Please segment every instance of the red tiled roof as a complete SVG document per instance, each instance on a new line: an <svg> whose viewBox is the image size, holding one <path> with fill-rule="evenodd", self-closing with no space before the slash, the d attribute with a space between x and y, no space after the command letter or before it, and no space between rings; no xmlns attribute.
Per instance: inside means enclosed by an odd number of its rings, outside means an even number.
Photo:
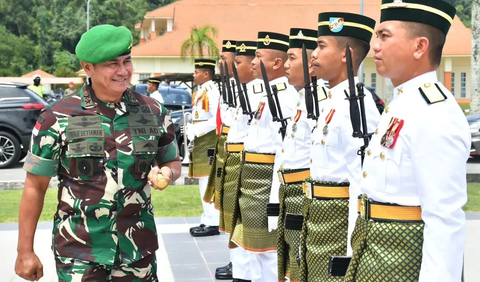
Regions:
<svg viewBox="0 0 480 282"><path fill-rule="evenodd" d="M174 30L147 42L136 46L132 50L132 56L179 56L182 43L189 37L192 26L212 25L218 29L217 46L220 46L222 39L245 40L255 40L258 31L263 30L288 34L290 27L300 27L316 29L318 13L329 11L360 12L359 0L344 0L340 1L322 0L237 0L233 1L217 0L181 0L147 13L144 18L169 17L174 17ZM471 55L471 30L465 27L461 21L456 17L447 38L447 42L444 51L444 55ZM364 14L379 21L381 0L364 0Z"/></svg>

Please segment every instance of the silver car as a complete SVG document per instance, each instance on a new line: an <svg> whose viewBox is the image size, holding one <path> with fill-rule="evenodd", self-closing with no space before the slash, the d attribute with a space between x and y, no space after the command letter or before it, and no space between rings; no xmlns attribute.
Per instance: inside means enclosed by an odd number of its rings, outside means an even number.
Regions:
<svg viewBox="0 0 480 282"><path fill-rule="evenodd" d="M470 154L472 156L480 156L480 114L471 114L467 116L467 120L469 124L470 132L472 135L472 144Z"/></svg>

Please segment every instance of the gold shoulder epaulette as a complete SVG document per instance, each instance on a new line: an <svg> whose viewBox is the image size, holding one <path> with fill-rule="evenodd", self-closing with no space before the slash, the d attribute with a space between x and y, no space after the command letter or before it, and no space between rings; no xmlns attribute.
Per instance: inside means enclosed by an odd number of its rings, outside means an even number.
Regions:
<svg viewBox="0 0 480 282"><path fill-rule="evenodd" d="M428 104L432 104L443 101L447 99L447 97L440 88L437 83L431 84L432 83L427 83L420 87L419 90L421 94Z"/></svg>
<svg viewBox="0 0 480 282"><path fill-rule="evenodd" d="M263 84L259 83L253 85L253 90L254 94L258 94L263 92Z"/></svg>
<svg viewBox="0 0 480 282"><path fill-rule="evenodd" d="M327 93L328 93L328 89L325 87L321 86L317 86L317 92L318 98L318 102L322 101L328 98Z"/></svg>
<svg viewBox="0 0 480 282"><path fill-rule="evenodd" d="M276 84L277 89L278 91L282 91L288 88L287 87L287 86L285 82L280 82Z"/></svg>

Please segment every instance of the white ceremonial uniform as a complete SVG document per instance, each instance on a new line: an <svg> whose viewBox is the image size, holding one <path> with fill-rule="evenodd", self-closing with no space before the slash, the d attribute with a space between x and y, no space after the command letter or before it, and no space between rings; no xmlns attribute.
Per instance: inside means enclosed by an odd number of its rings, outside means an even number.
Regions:
<svg viewBox="0 0 480 282"><path fill-rule="evenodd" d="M163 104L164 102L164 100L162 96L158 91L158 90L155 91L150 94L151 99L152 98L153 98L159 102Z"/></svg>
<svg viewBox="0 0 480 282"><path fill-rule="evenodd" d="M312 135L312 140L310 173L313 180L339 183L346 182L350 182L349 191L350 198L349 207L347 254L352 254L352 249L350 243L350 238L354 228L356 219L358 215L357 210L357 200L360 189L359 187L361 178L361 159L357 152L364 143L363 139L352 137L353 131L350 115L350 103L345 92L349 93L348 88L348 80L345 80L329 90L327 99L320 104L320 117L318 120L317 125ZM379 120L380 115L370 92L365 88L365 96L364 100L366 115L368 132L370 133L374 131ZM328 125L328 132L324 133L324 128L327 123L326 119L330 112L334 113ZM355 76L355 85L359 79Z"/></svg>
<svg viewBox="0 0 480 282"><path fill-rule="evenodd" d="M189 125L189 130L193 131L196 137L202 136L211 131L216 129L216 111L217 111L220 94L214 82L211 80L199 86L198 87L197 93L194 98L192 110L192 117L193 121L204 121L198 123ZM200 198L202 203L203 211L201 218L201 223L212 226L219 226L219 211L215 209L214 205L207 203L202 200L206 190L208 182L208 175L204 177L199 177ZM208 112L201 107L206 95L208 98ZM206 91L205 96L201 95Z"/></svg>
<svg viewBox="0 0 480 282"><path fill-rule="evenodd" d="M225 126L231 126L235 113L236 107L231 107L223 102L223 97L221 97L220 105L222 122ZM230 83L232 94L235 98L238 107L240 103L239 104L238 96L239 95L235 94L237 92L236 83L234 78L230 78ZM226 87L227 94L226 92L226 95L228 95L228 91Z"/></svg>
<svg viewBox="0 0 480 282"><path fill-rule="evenodd" d="M279 131L281 124L273 121L265 91L259 102L264 104L260 120L253 119L248 129L248 134L244 143L244 150L251 152L276 154L275 159L275 164L278 156L277 152L281 150L282 142L282 137ZM250 263L253 282L269 282L278 280L277 255L277 251L270 251L266 252L250 252L251 259ZM278 92L278 98L280 102L283 118L294 116L298 93L293 86L289 85L286 77L280 77L269 82L270 86L277 85L278 89L285 89ZM274 165L272 179L272 187L278 187L279 181L276 172L279 168Z"/></svg>
<svg viewBox="0 0 480 282"><path fill-rule="evenodd" d="M469 157L471 137L466 119L452 94L438 80L434 71L419 76L395 88L393 99L385 110L380 120L378 128L369 145L364 165L364 177L361 182L361 192L376 201L408 206L421 206L424 231L423 254L419 282L460 281L461 277L465 238L465 215L462 209L467 200L466 169L466 162ZM387 129L391 118L403 119L404 124L392 149L381 145L381 139ZM424 86L435 87L435 82L448 99L429 105L420 93L419 88Z"/></svg>
<svg viewBox="0 0 480 282"><path fill-rule="evenodd" d="M310 147L311 133L315 124L315 120L307 118L307 111L305 101L305 89L301 89L297 94L295 104L296 107L294 115L288 120L286 135L281 149L276 153L280 156L276 160L278 168L291 169L309 168L310 164ZM280 182L277 186L272 186L270 197L270 203L279 203L279 194ZM270 216L268 219L269 231L276 229L278 224L278 216ZM299 115L299 119L295 122L296 115ZM295 123L295 130L291 129Z"/></svg>
<svg viewBox="0 0 480 282"><path fill-rule="evenodd" d="M250 253L241 247L230 249L230 260L232 263L232 274L234 278L246 280L251 280L250 263ZM249 116L243 114L243 110L238 103L238 105L235 111L227 138L227 142L236 143L242 143L247 135ZM256 79L246 84L250 106L255 107L258 103L262 95L263 91L256 93L254 91L254 85L256 85L255 89L264 89L260 86L258 86L263 84L262 80Z"/></svg>

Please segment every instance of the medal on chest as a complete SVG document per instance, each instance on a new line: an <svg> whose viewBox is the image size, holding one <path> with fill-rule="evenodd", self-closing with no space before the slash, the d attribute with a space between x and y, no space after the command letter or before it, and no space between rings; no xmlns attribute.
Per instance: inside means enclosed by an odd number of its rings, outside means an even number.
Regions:
<svg viewBox="0 0 480 282"><path fill-rule="evenodd" d="M328 115L326 116L325 121L325 125L323 129L323 134L326 135L328 134L329 130L328 126L332 119L335 112L335 109L331 109Z"/></svg>
<svg viewBox="0 0 480 282"><path fill-rule="evenodd" d="M299 109L297 109L297 112L294 118L294 124L292 126L292 131L295 132L297 131L297 123L299 119L301 116L301 110Z"/></svg>
<svg viewBox="0 0 480 282"><path fill-rule="evenodd" d="M265 102L260 102L258 106L257 111L255 113L255 118L256 120L260 120L261 117L265 106Z"/></svg>
<svg viewBox="0 0 480 282"><path fill-rule="evenodd" d="M387 128L386 133L382 136L381 141L381 145L388 148L393 149L395 145L399 135L400 131L402 128L404 124L404 120L398 118L392 117Z"/></svg>

